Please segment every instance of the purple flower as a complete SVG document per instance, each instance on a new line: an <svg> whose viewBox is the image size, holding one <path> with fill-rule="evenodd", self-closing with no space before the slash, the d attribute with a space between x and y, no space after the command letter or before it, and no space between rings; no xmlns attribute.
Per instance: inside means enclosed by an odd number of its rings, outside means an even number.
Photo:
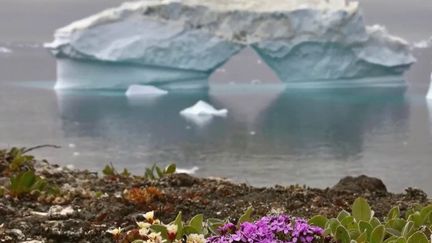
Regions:
<svg viewBox="0 0 432 243"><path fill-rule="evenodd" d="M304 219L292 217L284 214L273 216L266 216L252 223L246 222L242 223L238 229L231 223L227 223L219 228L220 235L208 238L206 242L211 243L279 243L311 243L318 242L322 239L324 231L321 228L309 225Z"/></svg>

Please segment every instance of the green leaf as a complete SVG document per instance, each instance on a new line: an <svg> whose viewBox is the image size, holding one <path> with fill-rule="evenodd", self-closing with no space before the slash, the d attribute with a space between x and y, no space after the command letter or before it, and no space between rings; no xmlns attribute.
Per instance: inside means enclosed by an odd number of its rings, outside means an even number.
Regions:
<svg viewBox="0 0 432 243"><path fill-rule="evenodd" d="M389 220L388 221L385 226L387 227L385 228L392 228L400 232L401 232L403 228L406 224L406 220L404 219L398 218L394 218Z"/></svg>
<svg viewBox="0 0 432 243"><path fill-rule="evenodd" d="M358 221L362 220L365 221L370 221L370 220L372 217L372 211L365 198L359 197L354 202L352 208L352 214L354 218Z"/></svg>
<svg viewBox="0 0 432 243"><path fill-rule="evenodd" d="M183 227L183 231L182 234L184 235L197 234L201 234L201 232L191 226L188 225Z"/></svg>
<svg viewBox="0 0 432 243"><path fill-rule="evenodd" d="M338 242L343 243L350 243L351 239L350 240L350 236L347 230L341 225L337 227L335 236L338 241Z"/></svg>
<svg viewBox="0 0 432 243"><path fill-rule="evenodd" d="M245 212L239 219L238 222L238 226L240 226L240 224L244 222L248 222L251 221L251 216L253 212L253 208L251 207L249 207Z"/></svg>
<svg viewBox="0 0 432 243"><path fill-rule="evenodd" d="M159 233L160 232L162 237L165 239L169 238L168 237L168 232L166 227L162 225L156 224L154 224L150 226L151 229L157 233Z"/></svg>
<svg viewBox="0 0 432 243"><path fill-rule="evenodd" d="M391 236L387 238L384 240L384 243L396 243L396 242L398 238L399 237Z"/></svg>
<svg viewBox="0 0 432 243"><path fill-rule="evenodd" d="M145 177L149 179L154 180L155 178L153 172L150 168L146 168L145 171L146 171L145 173Z"/></svg>
<svg viewBox="0 0 432 243"><path fill-rule="evenodd" d="M399 237L396 241L395 243L406 243L406 242L405 238L401 237Z"/></svg>
<svg viewBox="0 0 432 243"><path fill-rule="evenodd" d="M330 219L327 223L326 228L330 229L332 234L336 234L337 228L341 225L339 221L336 219Z"/></svg>
<svg viewBox="0 0 432 243"><path fill-rule="evenodd" d="M401 232L395 229L391 228L386 228L386 232L393 236L399 237L400 235L401 237Z"/></svg>
<svg viewBox="0 0 432 243"><path fill-rule="evenodd" d="M180 211L177 216L174 222L175 226L176 224L178 228L177 229L176 239L180 239L183 235L183 229L182 216L182 212Z"/></svg>
<svg viewBox="0 0 432 243"><path fill-rule="evenodd" d="M165 173L168 174L174 174L176 171L176 166L175 164L172 164L168 165L165 169Z"/></svg>
<svg viewBox="0 0 432 243"><path fill-rule="evenodd" d="M325 228L326 224L328 220L325 216L319 215L317 215L313 217L308 221L309 224L317 226L323 228Z"/></svg>
<svg viewBox="0 0 432 243"><path fill-rule="evenodd" d="M194 228L194 229L198 231L198 233L201 233L203 229L203 224L204 216L201 214L197 214L199 215L194 216L190 221L189 225Z"/></svg>
<svg viewBox="0 0 432 243"><path fill-rule="evenodd" d="M414 225L417 227L421 226L423 223L423 219L420 213L421 212L415 212L413 213L409 216L407 220L410 221L414 222Z"/></svg>
<svg viewBox="0 0 432 243"><path fill-rule="evenodd" d="M395 219L400 217L400 210L398 206L396 206L392 208L389 212L387 216L387 221L391 219Z"/></svg>
<svg viewBox="0 0 432 243"><path fill-rule="evenodd" d="M125 168L124 168L123 172L120 174L124 177L129 177L131 175L129 171Z"/></svg>
<svg viewBox="0 0 432 243"><path fill-rule="evenodd" d="M372 231L370 239L370 243L382 243L384 239L385 233L385 229L383 225L379 225L381 226L378 226Z"/></svg>
<svg viewBox="0 0 432 243"><path fill-rule="evenodd" d="M345 217L351 216L352 215L348 212L344 210L343 210L338 214L337 219L338 220L341 222Z"/></svg>
<svg viewBox="0 0 432 243"><path fill-rule="evenodd" d="M357 238L356 241L359 243L366 243L368 238L368 236L366 232L361 233Z"/></svg>
<svg viewBox="0 0 432 243"><path fill-rule="evenodd" d="M358 225L355 221L353 217L351 216L347 216L349 217L345 217L342 221L341 224L346 228L350 235L350 238L355 239L361 234L360 229Z"/></svg>
<svg viewBox="0 0 432 243"><path fill-rule="evenodd" d="M222 220L214 218L209 218L208 220L207 218L207 223L209 227L208 227L210 231L214 234L218 234L219 232L218 233L218 228L223 225L224 225L225 222Z"/></svg>
<svg viewBox="0 0 432 243"><path fill-rule="evenodd" d="M377 226L381 225L381 223L379 219L375 217L374 217L369 221L373 228L377 227Z"/></svg>
<svg viewBox="0 0 432 243"><path fill-rule="evenodd" d="M368 239L369 239L372 232L374 228L373 227L369 222L364 221L360 221L359 223L359 227L361 232L366 232Z"/></svg>
<svg viewBox="0 0 432 243"><path fill-rule="evenodd" d="M419 231L413 234L408 238L407 243L429 243L429 241L426 235L423 233Z"/></svg>
<svg viewBox="0 0 432 243"><path fill-rule="evenodd" d="M404 227L401 233L403 237L407 238L411 236L414 231L414 222L410 221L408 221L406 225Z"/></svg>
<svg viewBox="0 0 432 243"><path fill-rule="evenodd" d="M114 176L116 173L116 171L113 165L111 163L110 165L106 165L102 171L102 173L106 176Z"/></svg>
<svg viewBox="0 0 432 243"><path fill-rule="evenodd" d="M160 178L164 177L164 173L160 167L156 166L156 171L159 178Z"/></svg>

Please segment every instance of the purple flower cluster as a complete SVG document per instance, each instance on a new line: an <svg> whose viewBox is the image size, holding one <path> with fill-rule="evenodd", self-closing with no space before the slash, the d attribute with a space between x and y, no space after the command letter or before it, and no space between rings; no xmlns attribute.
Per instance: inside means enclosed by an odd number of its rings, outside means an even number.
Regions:
<svg viewBox="0 0 432 243"><path fill-rule="evenodd" d="M306 243L321 242L323 235L323 229L310 225L303 219L288 216L283 214L281 215L264 217L254 223L246 222L242 223L238 230L233 224L229 223L219 228L220 235L218 236L211 237L206 241L209 243L242 243L240 242L251 243L255 242L264 243Z"/></svg>

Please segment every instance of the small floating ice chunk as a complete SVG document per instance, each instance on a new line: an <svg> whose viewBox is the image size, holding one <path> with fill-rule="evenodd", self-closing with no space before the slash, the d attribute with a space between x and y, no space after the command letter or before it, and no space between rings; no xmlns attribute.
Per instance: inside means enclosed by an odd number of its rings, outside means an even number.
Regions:
<svg viewBox="0 0 432 243"><path fill-rule="evenodd" d="M183 173L190 174L194 174L200 169L196 166L193 167L189 169L187 169L177 168L176 173Z"/></svg>
<svg viewBox="0 0 432 243"><path fill-rule="evenodd" d="M260 81L262 80L260 80L255 79L251 81L251 84L255 85L263 83Z"/></svg>
<svg viewBox="0 0 432 243"><path fill-rule="evenodd" d="M424 49L428 48L432 46L432 36L430 39L418 41L418 42L413 43L412 47L415 49Z"/></svg>
<svg viewBox="0 0 432 243"><path fill-rule="evenodd" d="M226 117L229 110L225 109L217 110L212 106L209 104L205 102L200 100L194 105L181 111L180 114L187 117L195 116L202 117L209 117L213 116Z"/></svg>
<svg viewBox="0 0 432 243"><path fill-rule="evenodd" d="M9 49L5 47L0 47L0 53L4 53L7 54L12 53L12 50Z"/></svg>
<svg viewBox="0 0 432 243"><path fill-rule="evenodd" d="M149 96L153 97L158 96L162 96L168 94L168 91L160 89L156 87L147 85L131 85L128 89L125 94L129 97L142 96Z"/></svg>

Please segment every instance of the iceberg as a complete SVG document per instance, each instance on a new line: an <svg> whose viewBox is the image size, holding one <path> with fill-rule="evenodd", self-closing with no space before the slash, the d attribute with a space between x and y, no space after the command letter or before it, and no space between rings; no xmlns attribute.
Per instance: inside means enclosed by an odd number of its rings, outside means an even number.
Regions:
<svg viewBox="0 0 432 243"><path fill-rule="evenodd" d="M60 89L125 88L132 84L152 85L169 89L206 87L208 76L220 67L245 47L252 47L281 80L288 83L308 81L345 80L374 78L386 83L386 77L400 76L415 62L409 43L400 38L392 36L382 26L366 26L357 2L347 2L341 0L179 0L142 0L123 4L119 7L110 9L73 23L56 31L54 41L45 45L58 59L58 77L56 88Z"/></svg>
<svg viewBox="0 0 432 243"><path fill-rule="evenodd" d="M12 53L12 50L9 49L5 47L1 47L0 45L0 53L2 53L7 54Z"/></svg>
<svg viewBox="0 0 432 243"><path fill-rule="evenodd" d="M181 111L180 114L184 116L196 116L209 117L213 116L226 117L229 110L225 109L217 110L212 106L209 104L205 102L200 100L194 105Z"/></svg>
<svg viewBox="0 0 432 243"><path fill-rule="evenodd" d="M431 37L428 39L419 41L412 44L412 48L417 49L426 49L431 47L432 45L432 37Z"/></svg>
<svg viewBox="0 0 432 243"><path fill-rule="evenodd" d="M162 96L168 94L168 91L164 90L158 88L153 86L139 85L131 85L125 93L127 97L155 97Z"/></svg>
<svg viewBox="0 0 432 243"><path fill-rule="evenodd" d="M209 104L205 102L200 100L194 105L181 111L180 110L180 115L184 117L187 120L191 122L200 127L202 127L210 123L213 119L213 117L226 117L228 113L227 109L216 110L214 107Z"/></svg>

